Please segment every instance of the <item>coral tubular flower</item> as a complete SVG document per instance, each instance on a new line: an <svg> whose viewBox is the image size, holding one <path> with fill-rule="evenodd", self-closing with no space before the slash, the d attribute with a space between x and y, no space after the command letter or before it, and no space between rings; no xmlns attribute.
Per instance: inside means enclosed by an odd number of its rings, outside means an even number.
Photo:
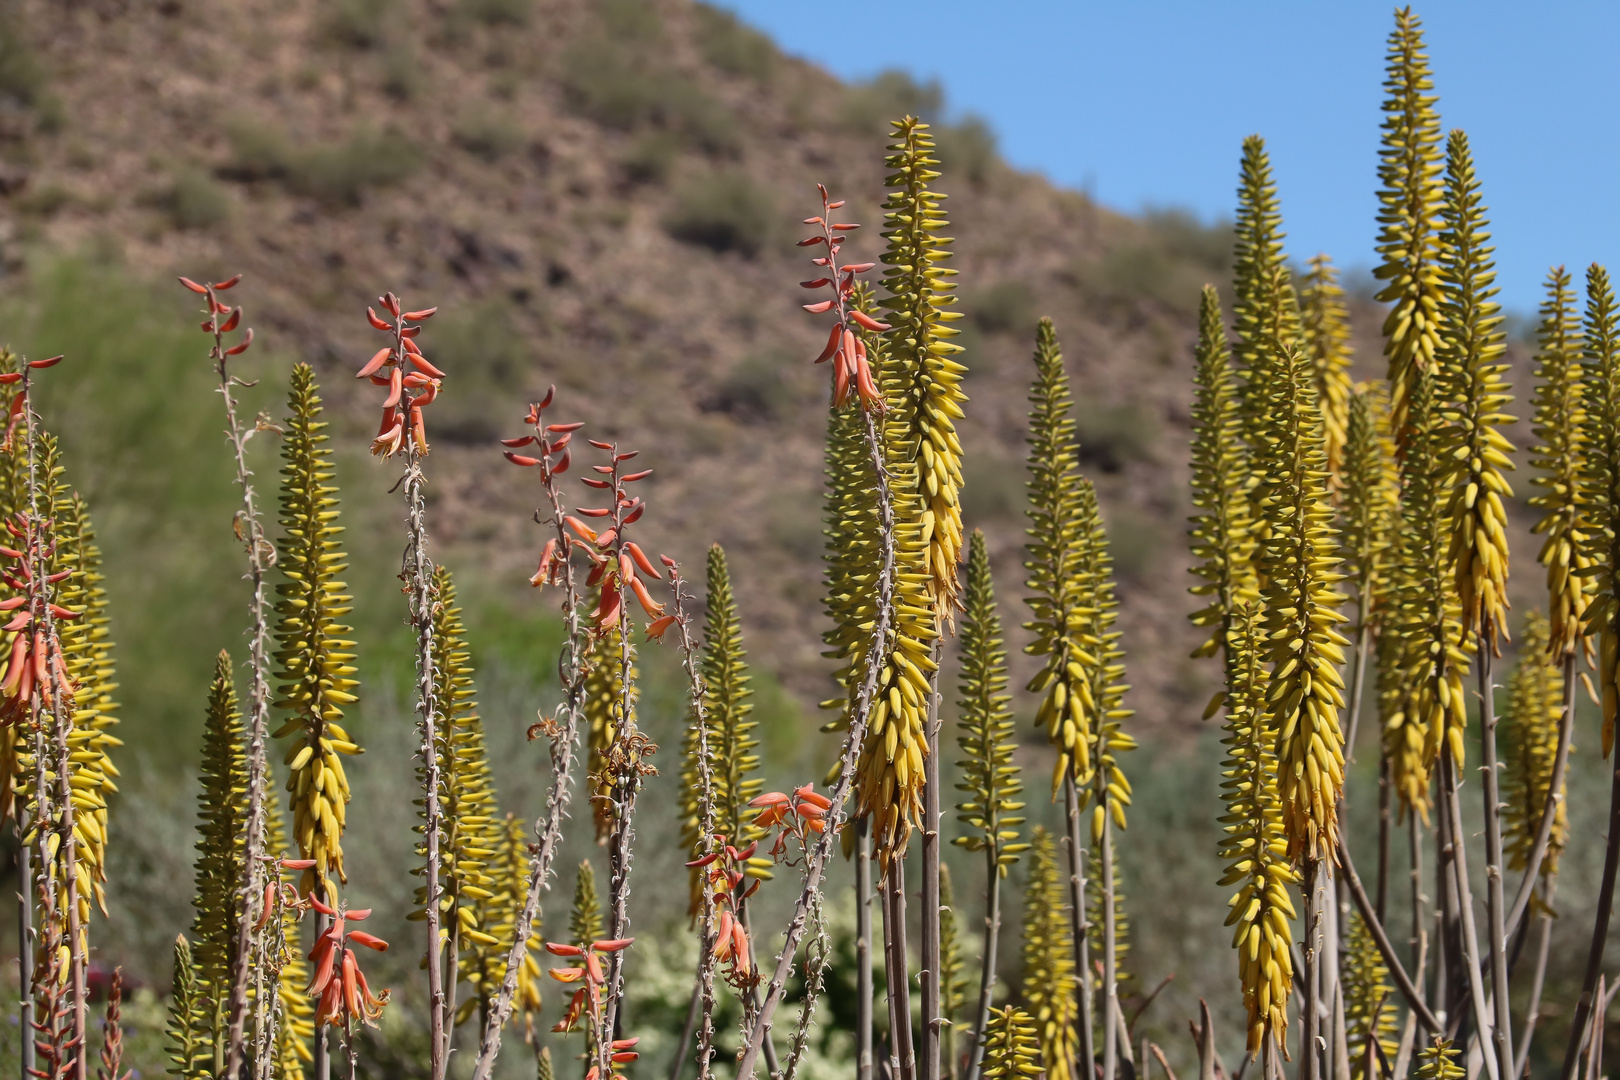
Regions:
<svg viewBox="0 0 1620 1080"><path fill-rule="evenodd" d="M832 362L833 382L832 404L840 409L854 397L864 409L883 409L883 397L873 377L865 340L854 328L877 332L889 330L889 326L853 309L852 300L857 274L872 267L872 263L840 265L839 257L846 234L859 226L849 223L832 223L832 212L842 207L843 201L831 201L825 185L817 184L823 203L823 214L804 220L804 224L820 228L820 233L800 242L799 246L826 250L811 261L827 274L800 284L807 289L830 288L834 298L803 305L810 314L835 313L836 321L830 329L826 345L814 363Z"/></svg>
<svg viewBox="0 0 1620 1080"><path fill-rule="evenodd" d="M379 951L386 951L387 943L372 935L346 929L348 922L361 920L370 914L369 910L349 912L341 905L335 909L321 903L312 895L311 904L315 909L331 916L330 926L317 940L307 959L314 973L305 992L319 1000L313 1020L317 1027L324 1024L347 1029L355 1020L373 1028L389 998L388 991L373 993L362 971L350 942Z"/></svg>
<svg viewBox="0 0 1620 1080"><path fill-rule="evenodd" d="M369 379L376 385L388 387L378 431L370 449L374 455L390 457L405 449L407 437L416 454L428 453L423 411L435 398L445 373L430 363L413 340L420 332L420 322L432 316L437 308L403 312L399 299L389 292L378 300L392 318L392 322L381 318L371 307L366 310L367 320L374 329L394 335L393 343L377 351L357 373L356 379Z"/></svg>

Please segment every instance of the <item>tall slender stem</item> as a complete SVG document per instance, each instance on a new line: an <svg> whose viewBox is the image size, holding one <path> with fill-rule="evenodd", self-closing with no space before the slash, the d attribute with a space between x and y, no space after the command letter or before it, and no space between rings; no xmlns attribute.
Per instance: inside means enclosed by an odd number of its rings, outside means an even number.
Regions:
<svg viewBox="0 0 1620 1080"><path fill-rule="evenodd" d="M1082 825L1078 791L1071 775L1066 775L1064 782L1065 807L1070 869L1069 883L1072 926L1072 942L1076 971L1076 992L1079 1004L1079 1052L1082 1076L1089 1077L1095 1069L1096 1057L1094 1039L1094 999L1091 991L1089 945L1089 920L1087 912L1087 881L1086 852L1082 842Z"/></svg>
<svg viewBox="0 0 1620 1080"><path fill-rule="evenodd" d="M1389 971L1412 1012L1429 1032L1440 1034L1443 1024L1425 1004L1421 976L1415 981L1401 965L1381 920L1377 916L1355 869L1343 831L1338 837L1338 853L1341 868L1351 895L1364 922L1372 936ZM1426 949L1419 943L1416 970L1421 973Z"/></svg>
<svg viewBox="0 0 1620 1080"><path fill-rule="evenodd" d="M218 301L213 286L205 286L214 341L211 351L226 412L227 434L232 447L241 502L236 521L247 545L249 595L249 688L247 774L247 814L242 881L237 897L237 930L227 1008L228 1022L226 1076L237 1076L245 1056L244 1034L252 952L253 905L263 891L264 806L268 772L265 751L266 727L270 703L267 650L268 625L265 602L266 553L274 551L264 536L246 455L246 444L253 431L244 431L238 417L233 387L238 382L229 374Z"/></svg>
<svg viewBox="0 0 1620 1080"><path fill-rule="evenodd" d="M1112 821L1106 788L1098 797L1104 812L1100 848L1099 884L1103 919L1102 943L1104 1028L1103 1080L1114 1080L1118 1075L1119 1042L1123 1018L1120 1010L1117 991L1117 933L1115 903ZM1087 973L1082 972L1081 979L1085 979Z"/></svg>
<svg viewBox="0 0 1620 1080"><path fill-rule="evenodd" d="M1408 811L1408 824L1411 912L1412 923L1410 943L1412 958L1412 977L1419 1000L1424 1000L1427 984L1429 949L1423 887L1423 834L1416 811Z"/></svg>
<svg viewBox="0 0 1620 1080"><path fill-rule="evenodd" d="M29 988L34 966L34 929L32 923L33 892L32 873L33 852L26 840L19 807L14 813L14 821L18 844L17 860L18 876L18 959L19 981L20 1080L34 1080L33 1002Z"/></svg>
<svg viewBox="0 0 1620 1080"><path fill-rule="evenodd" d="M688 597L678 564L670 567L670 581L675 619L689 690L689 707L696 736L696 762L699 785L700 841L707 855L715 832L715 807L713 775L706 707L706 694L697 647L691 635L686 608ZM692 1033L701 1013L703 1032L700 1042L700 1077L707 1077L713 1026L716 929L716 914L713 890L705 879L701 893L700 919L702 928L698 974L684 1031L671 1071L671 1080L678 1080Z"/></svg>
<svg viewBox="0 0 1620 1080"><path fill-rule="evenodd" d="M839 777L831 791L826 818L828 824L809 853L801 892L784 936L784 943L759 1011L745 1037L735 1076L743 1080L751 1077L792 968L793 959L808 920L809 909L825 872L852 787L887 647L893 613L895 561L894 513L882 443L871 413L863 416L869 460L874 468L878 509L879 569L874 587L877 595L876 615L866 658L864 678L852 704L850 722L841 753Z"/></svg>
<svg viewBox="0 0 1620 1080"><path fill-rule="evenodd" d="M872 893L871 858L869 834L870 819L864 816L857 824L855 880L856 904L857 1001L856 1006L857 1044L857 1080L872 1080L874 1067L873 1052L873 1004L872 919L871 915Z"/></svg>
<svg viewBox="0 0 1620 1080"><path fill-rule="evenodd" d="M892 1035L899 1063L898 1080L917 1080L917 1061L911 1024L908 934L906 903L905 863L903 855L895 854L887 868L890 920L886 927L889 956L887 986L898 1027Z"/></svg>
<svg viewBox="0 0 1620 1080"><path fill-rule="evenodd" d="M317 1026L313 1042L312 1068L313 1080L330 1080L331 1070L331 1060L328 1036L328 1025L322 1024ZM330 927L328 917L317 912L314 921L314 937L317 942ZM325 898L329 904L336 898L329 893Z"/></svg>
<svg viewBox="0 0 1620 1080"><path fill-rule="evenodd" d="M503 1029L512 1011L520 971L534 923L539 916L542 896L550 888L552 863L562 843L562 826L571 800L574 760L585 699L587 638L582 624L577 582L567 556L573 546L565 526L565 508L549 452L540 465L543 493L549 506L536 510L535 521L551 526L560 556L560 576L563 589L564 644L558 659L558 677L563 698L548 726L552 775L544 813L535 819L533 830L538 840L529 863L525 893L506 958L503 980L486 1018L473 1080L489 1080L500 1049ZM550 446L537 407L534 421L535 436L545 448ZM700 1060L700 1076L707 1077L707 1055ZM712 926L705 932L712 938Z"/></svg>
<svg viewBox="0 0 1620 1080"><path fill-rule="evenodd" d="M1384 919L1387 913L1392 839L1391 776L1391 764L1387 753L1381 753L1379 771L1378 832L1378 858L1375 883L1375 909L1380 920Z"/></svg>
<svg viewBox="0 0 1620 1080"><path fill-rule="evenodd" d="M1555 891L1556 879L1550 876L1543 885L1543 909L1539 917L1540 929L1536 964L1533 974L1522 1033L1516 1049L1517 1053L1513 1075L1514 1080L1525 1075L1528 1064L1528 1057L1540 1016L1540 1006L1549 958L1553 923L1552 905Z"/></svg>
<svg viewBox="0 0 1620 1080"><path fill-rule="evenodd" d="M979 1080L982 1068L985 1034L989 1021L993 993L997 978L998 947L1001 917L1001 883L999 846L993 837L985 847L987 883L987 911L985 921L985 942L982 955L980 988L973 1031L973 1045L970 1066L964 1080Z"/></svg>
<svg viewBox="0 0 1620 1080"><path fill-rule="evenodd" d="M405 483L409 542L403 567L410 591L410 615L416 630L416 661L419 752L423 768L424 820L423 828L426 868L427 979L429 987L430 1080L443 1080L447 1064L446 994L443 976L444 948L441 942L441 839L440 774L438 758L437 718L434 705L437 693L434 657L432 562L429 557L423 490L425 484L415 440L408 440Z"/></svg>
<svg viewBox="0 0 1620 1080"><path fill-rule="evenodd" d="M1620 865L1620 755L1614 755L1611 762L1612 774L1610 811L1607 826L1607 843L1591 943L1579 998L1570 1030L1570 1037L1560 1075L1562 1080L1571 1080L1578 1064L1581 1039L1591 1020L1594 1006L1594 996L1601 972L1613 904L1617 869Z"/></svg>
<svg viewBox="0 0 1620 1080"><path fill-rule="evenodd" d="M1303 1002L1301 1010L1300 1073L1301 1080L1321 1080L1320 1057L1318 1046L1320 1023L1319 999L1321 991L1320 962L1322 943L1322 918L1321 859L1307 858L1304 877L1305 905L1305 935L1302 972Z"/></svg>
<svg viewBox="0 0 1620 1080"><path fill-rule="evenodd" d="M920 1034L921 1044L919 1058L920 1074L923 1080L941 1080L941 978L942 956L940 899L941 816L939 747L940 719L938 683L943 636L935 639L926 722L927 753L924 762L924 819L921 841L922 870L920 928L922 1021Z"/></svg>
<svg viewBox="0 0 1620 1080"><path fill-rule="evenodd" d="M1353 672L1348 703L1348 729L1345 742L1345 755L1350 762L1354 761L1367 672L1367 659L1372 638L1370 620L1371 592L1364 574L1359 591L1358 624L1356 643L1356 663Z"/></svg>
<svg viewBox="0 0 1620 1080"><path fill-rule="evenodd" d="M64 698L71 693L62 665L62 652L51 595L48 558L54 549L50 495L40 490L36 469L36 420L30 397L32 367L24 365L20 395L24 408L29 509L25 530L25 549L33 585L28 600L35 627L43 629L45 651L42 658L36 654L36 668L45 668L44 685L36 685L29 707L37 729L44 725L39 695L49 694L52 728L51 767L58 785L58 806L55 836L64 884L72 1009L73 1073L76 1080L86 1080L88 1059L87 1028L88 995L86 943L79 909L77 855L72 782L74 772L69 740L70 714L64 714ZM36 736L36 770L40 791L37 827L42 845L46 839L47 827L43 738ZM42 873L51 874L48 848L41 859Z"/></svg>
<svg viewBox="0 0 1620 1080"><path fill-rule="evenodd" d="M1468 991L1472 1000L1474 1021L1481 1036L1494 1038L1492 1012L1487 1001L1478 948L1478 937L1467 867L1466 836L1462 822L1456 765L1447 746L1441 753L1441 778L1444 796L1445 810L1449 817L1452 846L1452 867L1458 903L1456 910L1459 916L1463 960ZM1497 1056L1487 1053L1484 1057L1487 1075L1493 1080L1501 1080Z"/></svg>
<svg viewBox="0 0 1620 1080"><path fill-rule="evenodd" d="M1500 1077L1504 1080L1513 1080L1515 1060L1513 1052L1507 949L1508 939L1505 928L1504 864L1500 816L1499 772L1497 763L1495 689L1492 674L1492 650L1482 634L1479 645L1479 689L1481 705L1483 760L1483 785L1486 855L1487 915L1489 930L1488 952L1491 966L1491 981L1494 999L1494 1028L1490 1052L1496 1055Z"/></svg>

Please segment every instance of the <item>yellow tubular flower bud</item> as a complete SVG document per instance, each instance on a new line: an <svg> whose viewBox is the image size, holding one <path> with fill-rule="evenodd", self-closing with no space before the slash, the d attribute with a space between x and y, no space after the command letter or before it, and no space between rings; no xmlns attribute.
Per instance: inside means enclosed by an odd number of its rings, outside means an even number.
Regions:
<svg viewBox="0 0 1620 1080"><path fill-rule="evenodd" d="M1041 826L1031 834L1030 874L1025 891L1022 969L1023 1003L1034 1023L1047 1080L1073 1080L1078 1041L1076 1031L1077 1012L1076 983L1066 881L1059 873L1054 838Z"/></svg>
<svg viewBox="0 0 1620 1080"><path fill-rule="evenodd" d="M206 1060L198 1063L198 1071L185 1074L198 1080L212 1075L212 1048L224 1035L225 1016L217 1014L213 1004L225 1000L233 972L239 912L238 898L243 872L247 796L246 737L232 676L230 655L222 650L216 659L204 729L198 813L198 832L192 937L195 942L191 955L197 993L210 1004L195 1013L193 1034L199 1045L210 1048Z"/></svg>
<svg viewBox="0 0 1620 1080"><path fill-rule="evenodd" d="M1043 667L1025 689L1043 695L1035 719L1058 752L1053 787L1060 785L1066 769L1080 786L1091 778L1093 765L1086 710L1091 689L1081 664L1096 666L1097 658L1084 648L1079 631L1084 616L1083 546L1091 537L1081 518L1082 480L1078 471L1069 385L1052 321L1044 319L1039 323L1034 361L1036 372L1029 398L1031 405L1027 455L1030 528L1026 530L1027 601L1033 618L1023 626L1035 636L1024 652L1046 658Z"/></svg>
<svg viewBox="0 0 1620 1080"><path fill-rule="evenodd" d="M1237 339L1237 359L1247 378L1246 396L1251 437L1257 437L1264 420L1264 400L1276 360L1284 350L1299 344L1302 332L1298 298L1290 276L1283 248L1284 235L1276 188L1264 140L1256 134L1244 139L1240 164L1239 205L1234 229L1236 236L1233 264L1234 316Z"/></svg>
<svg viewBox="0 0 1620 1080"><path fill-rule="evenodd" d="M80 616L57 623L65 665L75 685L72 725L67 739L74 764L74 783L84 803L76 802L75 827L79 867L85 879L81 891L81 920L88 920L91 895L104 915L108 821L107 797L118 790L115 780L119 773L108 752L123 743L109 731L119 723L114 692L117 688L100 554L86 504L76 492L58 491L54 500L60 569L71 569L71 574L58 587L57 602Z"/></svg>
<svg viewBox="0 0 1620 1080"><path fill-rule="evenodd" d="M1392 426L1403 454L1409 433L1409 400L1416 374L1432 367L1439 351L1442 295L1439 266L1441 244L1436 220L1440 210L1440 127L1428 58L1423 45L1421 21L1407 8L1396 11L1396 27L1389 37L1379 172L1378 250L1383 259L1374 276L1387 283L1376 299L1392 304L1383 327L1391 398Z"/></svg>
<svg viewBox="0 0 1620 1080"><path fill-rule="evenodd" d="M985 1080L1022 1080L1042 1073L1042 1055L1035 1019L1025 1010L1009 1005L992 1012L986 1031L982 1075Z"/></svg>
<svg viewBox="0 0 1620 1080"><path fill-rule="evenodd" d="M1342 973L1347 1040L1353 1080L1373 1080L1382 1075L1378 1054L1392 1061L1398 1050L1395 1034L1398 1026L1395 992L1375 941L1358 913L1351 913L1346 937Z"/></svg>
<svg viewBox="0 0 1620 1080"><path fill-rule="evenodd" d="M1442 483L1450 492L1447 513L1452 528L1448 557L1453 567L1465 634L1478 634L1493 653L1498 653L1498 637L1506 632L1508 556L1506 502L1513 494L1502 472L1514 467L1508 457L1514 450L1498 429L1516 419L1500 411L1512 398L1503 377L1505 342L1494 283L1495 275L1485 218L1466 134L1452 131L1448 141L1441 261L1444 285L1444 323L1439 360L1444 419L1442 460L1447 466Z"/></svg>
<svg viewBox="0 0 1620 1080"><path fill-rule="evenodd" d="M1586 532L1583 549L1589 563L1588 572L1592 577L1592 599L1586 613L1586 632L1599 638L1597 673L1603 711L1602 752L1606 760L1612 750L1616 716L1620 709L1620 321L1608 272L1594 263L1587 274L1587 308L1584 329L1584 394L1586 405L1583 432L1586 453L1581 472L1581 489L1589 509L1591 528Z"/></svg>
<svg viewBox="0 0 1620 1080"><path fill-rule="evenodd" d="M499 940L484 924L500 884L492 867L503 844L504 828L498 816L493 781L486 754L482 721L476 710L474 671L452 577L442 565L433 569L433 665L436 672L434 710L436 726L440 810L443 832L439 850L441 923L454 939L460 977L473 982L495 955L505 956ZM425 919L426 880L416 890L414 919ZM469 1016L474 996L461 1006ZM425 858L426 846L419 842L416 853ZM417 771L420 782L422 767L419 761Z"/></svg>
<svg viewBox="0 0 1620 1080"><path fill-rule="evenodd" d="M1414 1074L1415 1080L1459 1080L1466 1075L1466 1070L1456 1063L1458 1051L1451 1041L1436 1034L1430 1044L1419 1052L1420 1065Z"/></svg>
<svg viewBox="0 0 1620 1080"><path fill-rule="evenodd" d="M346 882L341 841L349 790L341 756L362 752L341 724L345 707L356 702L355 644L345 636L352 631L337 621L353 609L340 575L347 567L341 548L338 501L322 405L311 367L302 363L293 370L286 435L282 447L281 524L285 533L278 546L276 565L284 580L278 586L275 663L278 694L275 706L292 714L274 735L290 739L286 756L294 838L301 858L316 859L317 866L305 872L301 885L305 891L334 873Z"/></svg>
<svg viewBox="0 0 1620 1080"><path fill-rule="evenodd" d="M1269 528L1258 558L1264 578L1271 675L1267 698L1267 722L1276 742L1284 829L1291 858L1329 859L1337 838L1337 805L1343 786L1343 735L1338 719L1343 703L1341 669L1347 640L1334 629L1344 597L1332 588L1343 578L1332 569L1339 563L1326 484L1320 420L1309 361L1299 349L1286 349L1277 359L1266 407L1268 421L1258 456L1264 477L1258 504Z"/></svg>
<svg viewBox="0 0 1620 1080"><path fill-rule="evenodd" d="M1011 711L1008 706L1006 654L1002 646L1000 618L996 610L989 558L983 533L975 529L971 539L961 624L958 714L961 780L956 786L968 799L956 806L964 832L952 841L972 851L995 850L997 871L1002 877L1029 845L1019 841L1024 802L1017 800L1023 787L1013 757L1016 740Z"/></svg>
<svg viewBox="0 0 1620 1080"><path fill-rule="evenodd" d="M299 945L299 912L290 905L280 909L282 939L287 947L280 957L281 963L277 992L281 1015L276 1031L273 1074L276 1080L304 1080L306 1066L313 1063L314 1003L307 992L310 974L304 954ZM266 806L266 854L277 859L291 856L283 817L275 806Z"/></svg>
<svg viewBox="0 0 1620 1080"><path fill-rule="evenodd" d="M1447 557L1451 528L1446 511L1449 500L1441 481L1447 464L1440 460L1442 436L1435 397L1436 372L1421 372L1414 380L1408 402L1408 434L1403 469L1406 480L1402 494L1400 588L1392 624L1399 629L1388 637L1399 643L1400 699L1385 723L1386 752L1391 758L1395 785L1403 810L1413 809L1427 820L1430 775L1443 743L1449 743L1460 769L1464 759L1465 697L1461 680L1468 667L1471 641L1462 634L1454 574Z"/></svg>
<svg viewBox="0 0 1620 1080"><path fill-rule="evenodd" d="M1226 646L1229 656L1224 745L1227 749L1221 785L1226 811L1220 820L1223 834L1219 851L1228 868L1218 884L1239 887L1230 901L1226 925L1235 927L1233 940L1248 1019L1247 1048L1257 1053L1269 1034L1286 1043L1288 994L1293 975L1289 927L1296 914L1287 887L1298 879L1289 862L1277 781L1277 761L1266 719L1266 643L1258 606L1246 605L1236 613Z"/></svg>
<svg viewBox="0 0 1620 1080"><path fill-rule="evenodd" d="M1241 604L1258 600L1258 584L1254 576L1251 510L1245 494L1251 470L1243 440L1239 374L1233 364L1216 289L1206 284L1201 297L1199 338L1195 354L1195 395L1192 413L1192 502L1198 513L1190 519L1189 535L1193 557L1202 561L1190 571L1203 581L1189 590L1193 595L1208 598L1208 605L1189 616L1195 626L1209 629L1210 637L1194 651L1194 656L1210 656L1223 647L1232 612Z"/></svg>
<svg viewBox="0 0 1620 1080"><path fill-rule="evenodd" d="M583 710L587 723L587 767L597 844L607 844L613 828L612 802L609 796L612 787L604 772L607 753L617 740L620 708L624 694L621 652L621 620L595 641L588 653ZM638 666L633 661L630 670L632 682L638 677Z"/></svg>
<svg viewBox="0 0 1620 1080"><path fill-rule="evenodd" d="M1573 654L1577 641L1585 634L1582 624L1594 581L1584 570L1590 564L1585 538L1589 528L1581 479L1584 451L1585 412L1581 360L1581 334L1568 274L1561 265L1549 272L1539 328L1533 430L1539 442L1533 449L1532 465L1541 473L1529 482L1543 491L1528 501L1544 513L1532 531L1545 537L1537 559L1546 568L1549 603L1549 635L1546 643L1551 659L1558 660Z"/></svg>
<svg viewBox="0 0 1620 1080"><path fill-rule="evenodd" d="M1352 359L1348 311L1336 268L1324 253L1310 259L1308 272L1301 283L1299 301L1301 310L1304 338L1314 371L1317 396L1323 422L1325 454L1334 489L1338 490L1344 450L1348 435L1350 401L1352 393L1350 370Z"/></svg>
<svg viewBox="0 0 1620 1080"><path fill-rule="evenodd" d="M947 325L963 314L945 309L955 302L950 280L957 272L940 265L950 257L949 239L938 234L948 225L941 206L945 196L928 186L939 177L929 125L910 117L893 123L895 138L884 166L892 171L884 183L892 189L885 205L884 284L891 294L880 303L892 328L885 333L888 360L896 368L883 387L891 416L885 426L900 443L902 456L916 463L919 498L924 516L923 542L927 545L931 592L948 620L957 606L958 564L963 555L961 447L954 428L966 399L960 384L967 369L951 358L963 349L949 340L960 333Z"/></svg>
<svg viewBox="0 0 1620 1080"><path fill-rule="evenodd" d="M1071 632L1079 647L1073 653L1080 678L1082 706L1078 712L1083 737L1089 742L1091 801L1111 817L1117 828L1125 828L1125 808L1130 804L1130 786L1121 769L1118 754L1135 748L1135 739L1122 731L1122 722L1133 714L1122 705L1128 686L1122 681L1125 673L1121 633L1114 628L1119 611L1108 540L1094 485L1085 478L1078 485L1076 524L1078 558L1076 562L1079 602Z"/></svg>

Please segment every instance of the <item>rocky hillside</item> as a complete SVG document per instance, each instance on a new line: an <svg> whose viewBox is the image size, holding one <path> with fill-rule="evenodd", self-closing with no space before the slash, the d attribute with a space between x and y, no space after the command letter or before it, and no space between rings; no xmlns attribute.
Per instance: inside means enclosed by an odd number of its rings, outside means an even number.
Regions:
<svg viewBox="0 0 1620 1080"><path fill-rule="evenodd" d="M33 254L71 252L155 281L175 273L246 273L239 297L268 347L312 361L326 382L341 439L363 446L374 408L347 375L372 348L362 306L384 288L441 309L422 342L451 377L433 418L435 519L455 565L486 570L506 591L520 591L536 543L522 474L501 464L493 439L515 427L526 401L556 382L559 411L642 450L655 469L648 526L655 544L693 564L712 540L731 551L755 658L805 703L826 695L819 641L819 494L826 373L810 365L821 333L798 305L795 221L813 211L817 180L850 199L855 220L878 223L885 122L906 112L940 115L939 91L894 74L853 86L790 57L727 15L687 0L6 0L0 10L0 250L13 283L26 282ZM1005 598L1019 595L1025 386L1034 321L1055 317L1075 383L1085 466L1098 483L1115 542L1137 710L1148 728L1193 726L1213 673L1190 663L1182 535L1192 314L1201 282L1225 280L1228 236L1172 213L1129 220L1000 162L987 129L971 122L939 129L969 351L966 518L989 534ZM871 229L851 249L875 256L882 241ZM348 487L379 479L358 465L341 478Z"/></svg>

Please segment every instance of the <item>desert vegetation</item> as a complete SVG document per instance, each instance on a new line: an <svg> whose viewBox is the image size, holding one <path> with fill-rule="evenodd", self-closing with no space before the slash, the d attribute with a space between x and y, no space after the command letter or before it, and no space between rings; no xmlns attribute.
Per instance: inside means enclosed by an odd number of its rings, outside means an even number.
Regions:
<svg viewBox="0 0 1620 1080"><path fill-rule="evenodd" d="M1265 140L1242 141L1230 251L1174 213L1069 276L1090 303L1197 314L1177 367L1190 433L1186 541L1150 545L1143 523L1110 520L1107 477L1164 452L1147 412L1097 400L1035 292L1016 282L959 280L947 192L985 190L1000 167L981 126L931 126L938 89L883 77L841 100L834 121L868 147L882 219L861 223L833 182L777 188L748 169L727 109L661 51L654 8L609 2L585 29L560 84L570 107L625 139L624 184L671 190L659 228L694 253L755 262L795 244L809 275L770 283L803 307L776 337L822 348L752 355L708 399L759 441L807 416L825 432L819 511L783 506L766 535L784 561L819 562L820 589L779 618L822 654L823 741L800 739L780 684L750 659L750 588L727 553L744 514L705 517L705 543L683 552L659 521L685 512L660 478L695 464L659 445L619 386L561 378L531 396L525 333L499 296L440 310L404 270L351 318L365 345L342 358L377 422L361 436L334 422L315 366L284 362L252 328L252 275L180 277L202 332L84 314L84 357L0 350L3 673L0 677L0 787L17 890L14 1064L24 1078L252 1078L576 1076L1118 1080L1150 1075L1313 1080L1600 1078L1615 985L1605 949L1620 858L1620 315L1606 268L1550 269L1523 407L1515 406L1483 185L1464 130L1444 131L1418 15L1399 9L1388 43L1378 181L1379 378L1357 380L1356 310L1327 255L1291 262ZM184 233L223 228L234 206L219 184L285 188L317 215L359 212L424 165L408 136L392 126L310 144L243 121L212 175L187 166L146 202ZM79 477L96 456L128 453L149 493L184 478L215 526L187 589L228 599L228 619L120 612ZM159 748L200 763L194 834L166 838L194 860L123 898L115 868L175 817L119 789L151 764L120 740L144 719L120 704L118 630L141 626L139 678L198 662L200 744ZM1144 716L1129 672L1163 660L1127 634L1131 580L1186 572L1203 686L1188 719L1220 730L1221 765L1187 768L1143 747L1165 718ZM462 473L438 474L447 442L524 483L526 568L504 584L543 620L468 602L454 575ZM189 461L133 395L117 425L63 448L76 402L105 392L89 374L135 332L160 334L167 363L144 380L211 431L208 453ZM1021 336L1024 462L976 460L964 433L985 380L973 346ZM769 41L704 7L702 63L761 86L784 76ZM318 25L325 46L412 64L380 1L334 3ZM179 897L188 919L154 988L103 962L131 923L161 925ZM526 135L504 106L456 112L449 139L490 169L523 151ZM446 30L464 40L525 28L535 13L518 0L460 3ZM1012 506L1025 520L1023 549L998 556L982 524ZM494 709L479 707L478 641L510 672ZM37 112L45 76L18 68L0 88ZM1535 585L1508 591L1514 548L1535 550ZM62 263L63 296L113 307ZM380 619L350 579L393 606ZM382 89L408 101L408 73Z"/></svg>

